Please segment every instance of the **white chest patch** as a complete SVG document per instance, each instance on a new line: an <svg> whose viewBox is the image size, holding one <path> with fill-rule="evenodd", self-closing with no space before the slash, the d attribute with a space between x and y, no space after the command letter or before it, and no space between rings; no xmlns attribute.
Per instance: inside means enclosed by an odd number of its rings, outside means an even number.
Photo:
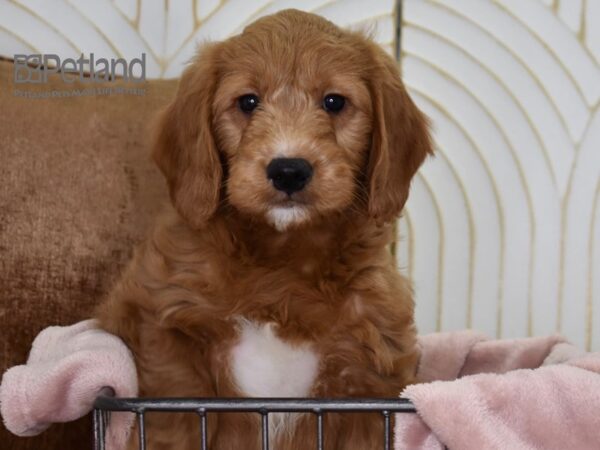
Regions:
<svg viewBox="0 0 600 450"><path fill-rule="evenodd" d="M233 347L231 354L231 362L234 379L238 387L243 394L250 397L300 397L307 396L310 392L318 371L319 358L310 345L306 344L299 346L289 344L277 337L274 331L273 324L257 324L244 320L240 322L238 343Z"/></svg>

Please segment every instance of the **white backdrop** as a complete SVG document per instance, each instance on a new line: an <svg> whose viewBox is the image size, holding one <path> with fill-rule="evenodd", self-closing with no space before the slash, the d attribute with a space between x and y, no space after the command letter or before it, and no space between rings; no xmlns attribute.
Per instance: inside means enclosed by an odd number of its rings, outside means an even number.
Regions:
<svg viewBox="0 0 600 450"><path fill-rule="evenodd" d="M600 0L404 0L401 62L405 81L417 103L432 120L438 152L419 172L399 230L398 260L401 269L414 280L417 299L417 319L421 332L475 328L501 338L562 332L581 347L600 349ZM0 0L0 55L11 56L16 53L56 53L64 57L76 57L82 53L131 59L147 53L147 77L176 77L199 41L228 37L259 16L289 7L313 11L347 27L375 27L377 41L393 54L396 37L396 1L389 0Z"/></svg>

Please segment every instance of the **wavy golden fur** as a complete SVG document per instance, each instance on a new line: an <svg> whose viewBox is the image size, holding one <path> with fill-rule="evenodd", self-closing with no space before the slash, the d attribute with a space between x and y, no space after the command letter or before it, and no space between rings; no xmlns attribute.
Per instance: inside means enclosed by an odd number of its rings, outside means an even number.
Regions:
<svg viewBox="0 0 600 450"><path fill-rule="evenodd" d="M256 21L239 35L222 42L205 45L182 75L177 95L160 119L153 156L168 181L172 205L137 252L118 285L97 313L103 328L120 336L132 350L137 363L141 396L243 396L231 374L229 353L237 341L239 319L274 324L278 338L291 345L309 345L319 357L318 373L309 394L315 397L396 397L415 374L417 359L412 296L408 282L399 275L387 247L392 239L392 224L407 199L411 179L431 148L426 121L405 91L394 60L362 34L344 31L322 18L292 9ZM326 415L325 448L362 450L382 448L382 424L378 415ZM194 416L149 414L146 419L149 450L198 448L198 421ZM222 415L209 418L210 449L220 450L259 449L259 419L250 415ZM302 157L313 166L313 175L306 188L289 196L273 187L264 170L274 156ZM314 417L300 416L272 447L285 450L315 448ZM333 92L346 98L344 110L333 114L324 110L322 98ZM261 100L258 108L250 114L240 110L237 99L251 92ZM275 208L287 208L300 214L271 214Z"/></svg>

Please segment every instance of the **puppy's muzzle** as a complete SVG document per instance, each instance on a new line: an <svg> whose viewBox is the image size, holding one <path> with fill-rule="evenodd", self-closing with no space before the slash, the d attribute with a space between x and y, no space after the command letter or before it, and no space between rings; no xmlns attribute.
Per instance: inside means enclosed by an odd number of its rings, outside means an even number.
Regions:
<svg viewBox="0 0 600 450"><path fill-rule="evenodd" d="M289 195L301 190L307 185L311 178L313 173L313 169L309 162L304 159L298 158L275 158L269 164L266 170L268 179L272 181L273 185L276 189L284 192Z"/></svg>

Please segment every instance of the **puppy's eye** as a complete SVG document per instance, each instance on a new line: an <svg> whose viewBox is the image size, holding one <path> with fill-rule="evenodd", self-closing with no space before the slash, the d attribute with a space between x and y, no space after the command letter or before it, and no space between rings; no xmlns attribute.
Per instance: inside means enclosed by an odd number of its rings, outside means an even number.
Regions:
<svg viewBox="0 0 600 450"><path fill-rule="evenodd" d="M336 94L329 94L324 97L323 102L323 107L327 112L337 113L341 111L345 106L346 100L343 96Z"/></svg>
<svg viewBox="0 0 600 450"><path fill-rule="evenodd" d="M247 94L239 97L238 102L239 108L245 113L251 113L259 104L259 99L256 95L252 94Z"/></svg>

